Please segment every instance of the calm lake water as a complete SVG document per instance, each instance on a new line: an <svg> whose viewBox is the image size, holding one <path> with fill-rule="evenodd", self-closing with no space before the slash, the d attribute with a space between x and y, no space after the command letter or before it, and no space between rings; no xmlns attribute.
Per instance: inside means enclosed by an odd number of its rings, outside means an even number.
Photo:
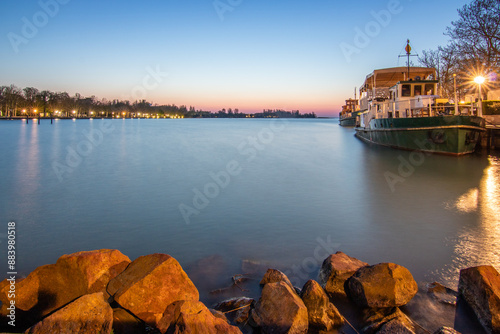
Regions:
<svg viewBox="0 0 500 334"><path fill-rule="evenodd" d="M499 156L473 155L462 157L430 156L368 145L355 138L353 129L339 127L337 120L184 119L180 120L58 120L52 125L46 119L41 122L0 121L0 133L2 137L0 168L0 254L6 259L6 234L8 221L17 222L18 269L24 276L38 266L55 262L61 255L79 251L106 248L118 249L131 258L158 252L171 254L192 274L203 296L217 285L229 282L232 275L243 272L242 261L249 260L281 268L297 286L316 276L322 261L328 254L339 250L369 263L394 262L408 267L418 282L438 281L456 289L459 269L480 264L491 264L500 269L500 162ZM212 256L213 270L224 279L220 282L204 285L207 264L196 262Z"/></svg>

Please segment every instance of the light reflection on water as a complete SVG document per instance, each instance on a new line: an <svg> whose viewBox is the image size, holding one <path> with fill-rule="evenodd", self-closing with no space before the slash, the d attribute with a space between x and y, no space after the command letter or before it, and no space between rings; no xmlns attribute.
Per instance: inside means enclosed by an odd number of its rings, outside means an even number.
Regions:
<svg viewBox="0 0 500 334"><path fill-rule="evenodd" d="M454 241L454 247L455 257L452 264L445 267L442 272L443 278L451 286L455 286L458 282L458 274L459 270L468 267L482 265L491 265L500 270L500 157L489 156L490 166L486 168L478 188L473 188L458 198L452 205L448 205L447 208L452 210L454 209L463 214L477 213L480 217L478 226L470 227L464 227Z"/></svg>

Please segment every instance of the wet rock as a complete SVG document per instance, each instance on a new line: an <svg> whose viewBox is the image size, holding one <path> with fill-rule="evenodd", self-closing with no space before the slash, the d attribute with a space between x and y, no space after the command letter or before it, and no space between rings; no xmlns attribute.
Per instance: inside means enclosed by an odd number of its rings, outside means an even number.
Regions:
<svg viewBox="0 0 500 334"><path fill-rule="evenodd" d="M467 303L471 307L481 324L488 333L500 333L500 275L493 266L480 266L461 270L459 282L459 293Z"/></svg>
<svg viewBox="0 0 500 334"><path fill-rule="evenodd" d="M177 333L196 334L200 333L209 334L242 334L238 327L232 326L223 320L214 316L204 304L198 301L188 300L190 301L178 301L173 303L168 306L163 314L161 319L158 324L158 328L162 334L165 333Z"/></svg>
<svg viewBox="0 0 500 334"><path fill-rule="evenodd" d="M377 331L377 334L415 334L415 332L412 327L408 327L410 326L405 322L398 318L396 318L382 325L379 331Z"/></svg>
<svg viewBox="0 0 500 334"><path fill-rule="evenodd" d="M427 285L427 293L431 296L436 300L443 304L454 306L456 306L457 299L458 293L455 291L442 285L441 283L434 282Z"/></svg>
<svg viewBox="0 0 500 334"><path fill-rule="evenodd" d="M253 327L259 327L264 334L269 333L277 334L284 333L292 334L307 333L308 327L308 316L307 309L303 302L291 287L286 282L269 283L264 286L261 297L251 312L251 319Z"/></svg>
<svg viewBox="0 0 500 334"><path fill-rule="evenodd" d="M178 262L171 256L164 254L153 254L140 257L132 262L122 273L109 282L108 291L119 305L129 311L149 325L156 326L167 306L176 301L181 300L193 300L197 301L199 297L198 291Z"/></svg>
<svg viewBox="0 0 500 334"><path fill-rule="evenodd" d="M292 290L296 291L294 287L286 275L282 272L278 270L274 269L268 269L260 282L260 285L264 285L268 283L274 283L282 281L289 285L292 289Z"/></svg>
<svg viewBox="0 0 500 334"><path fill-rule="evenodd" d="M121 308L114 308L113 311L113 334L146 334L145 324L127 311Z"/></svg>
<svg viewBox="0 0 500 334"><path fill-rule="evenodd" d="M243 273L254 276L259 277L261 277L267 270L269 268L273 266L270 262L253 260L243 259L241 265L241 269Z"/></svg>
<svg viewBox="0 0 500 334"><path fill-rule="evenodd" d="M320 285L315 280L309 280L304 286L302 290L301 297L308 311L308 316L309 326L319 329L329 331L336 327L339 327L344 324L344 320L338 310L330 301L326 293Z"/></svg>
<svg viewBox="0 0 500 334"><path fill-rule="evenodd" d="M16 306L20 323L25 323L30 326L42 319L42 317L83 295L98 292L105 292L105 288L109 281L128 266L130 259L119 251L103 249L94 251L80 252L62 256L56 263L39 267L29 274L27 278L16 282ZM8 300L7 295L9 288L8 282L4 281L1 286L0 299L3 303L0 314L5 315Z"/></svg>
<svg viewBox="0 0 500 334"><path fill-rule="evenodd" d="M435 334L461 334L461 333L452 328L443 326L434 333Z"/></svg>
<svg viewBox="0 0 500 334"><path fill-rule="evenodd" d="M395 307L396 308L372 309L365 310L364 319L366 326L363 330L363 333L371 334L374 333L382 333L387 334L389 333L414 334L415 330L412 322L399 308Z"/></svg>
<svg viewBox="0 0 500 334"><path fill-rule="evenodd" d="M245 324L248 319L250 314L250 310L254 307L255 301L254 299L243 297L238 298L233 298L219 303L214 306L215 309L219 311L224 312L227 317L233 322L237 324Z"/></svg>
<svg viewBox="0 0 500 334"><path fill-rule="evenodd" d="M418 286L410 272L405 268L396 264L388 263L382 263L377 265L360 268L347 282L350 297L359 307L378 308L384 308L397 307L405 305L413 298L418 291Z"/></svg>
<svg viewBox="0 0 500 334"><path fill-rule="evenodd" d="M335 254L333 254L326 258L323 263L319 273L319 282L330 295L345 295L344 285L347 279L351 277L360 267L368 266L368 264L357 259L349 256L340 251Z"/></svg>
<svg viewBox="0 0 500 334"><path fill-rule="evenodd" d="M230 324L230 322L229 320L223 312L213 309L209 309L212 314L213 315L217 318L218 318L229 324Z"/></svg>
<svg viewBox="0 0 500 334"><path fill-rule="evenodd" d="M103 292L83 296L47 317L26 331L26 334L66 333L110 334L112 330L113 316L113 311L110 306L106 301Z"/></svg>

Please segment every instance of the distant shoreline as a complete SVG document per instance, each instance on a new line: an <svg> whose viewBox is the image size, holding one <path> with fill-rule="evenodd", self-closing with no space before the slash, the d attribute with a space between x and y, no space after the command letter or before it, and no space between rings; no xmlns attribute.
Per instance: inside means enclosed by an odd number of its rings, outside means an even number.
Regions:
<svg viewBox="0 0 500 334"><path fill-rule="evenodd" d="M171 117L122 117L118 118L114 117L58 117L54 118L48 117L36 117L16 116L9 116L11 117L0 116L0 120L25 120L27 119L32 121L40 119L41 120L80 120L99 119L176 119ZM332 119L339 118L332 116L322 116L314 118L308 117L248 117L242 118L232 117L183 117L189 119L279 119Z"/></svg>

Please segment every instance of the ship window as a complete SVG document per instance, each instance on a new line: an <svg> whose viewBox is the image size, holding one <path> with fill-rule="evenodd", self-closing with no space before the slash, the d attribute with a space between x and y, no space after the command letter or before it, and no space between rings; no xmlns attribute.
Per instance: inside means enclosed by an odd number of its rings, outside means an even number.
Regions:
<svg viewBox="0 0 500 334"><path fill-rule="evenodd" d="M415 85L414 88L414 96L418 96L422 95L422 86L420 85Z"/></svg>
<svg viewBox="0 0 500 334"><path fill-rule="evenodd" d="M402 97L410 97L411 95L411 85L402 85Z"/></svg>
<svg viewBox="0 0 500 334"><path fill-rule="evenodd" d="M434 84L427 84L426 83L425 88L426 95L434 95Z"/></svg>

